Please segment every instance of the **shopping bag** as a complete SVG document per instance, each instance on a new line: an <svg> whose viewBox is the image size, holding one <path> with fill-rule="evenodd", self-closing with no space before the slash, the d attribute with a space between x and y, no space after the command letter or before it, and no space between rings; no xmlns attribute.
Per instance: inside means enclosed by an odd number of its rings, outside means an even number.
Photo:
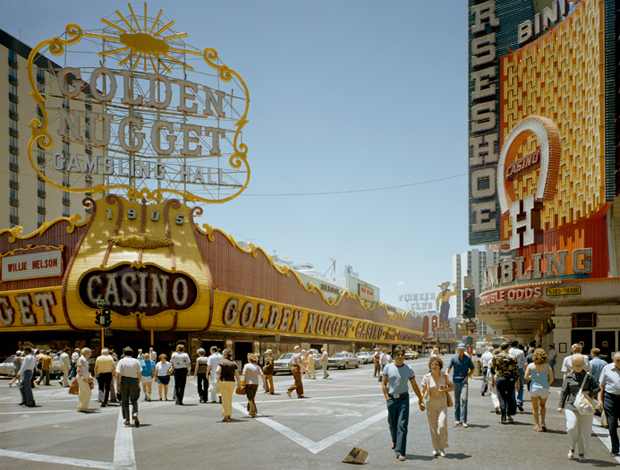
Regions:
<svg viewBox="0 0 620 470"><path fill-rule="evenodd" d="M597 407L597 402L593 398L583 394L583 388L589 372L587 372L585 376L580 389L575 399L574 404L577 410L580 415L593 415Z"/></svg>
<svg viewBox="0 0 620 470"><path fill-rule="evenodd" d="M77 377L76 379L74 379L68 391L69 394L74 395L79 395L79 386L77 379L78 381Z"/></svg>

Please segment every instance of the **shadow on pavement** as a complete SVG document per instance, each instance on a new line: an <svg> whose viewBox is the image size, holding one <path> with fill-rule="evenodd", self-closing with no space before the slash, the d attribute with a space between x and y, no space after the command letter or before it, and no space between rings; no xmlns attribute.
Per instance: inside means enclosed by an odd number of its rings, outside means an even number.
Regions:
<svg viewBox="0 0 620 470"><path fill-rule="evenodd" d="M467 459L472 457L473 456L461 453L456 453L458 454L447 454L445 458L447 459L451 459L462 460Z"/></svg>
<svg viewBox="0 0 620 470"><path fill-rule="evenodd" d="M585 463L596 467L602 468L615 467L619 465L618 463L614 463L600 460L590 459L586 459Z"/></svg>

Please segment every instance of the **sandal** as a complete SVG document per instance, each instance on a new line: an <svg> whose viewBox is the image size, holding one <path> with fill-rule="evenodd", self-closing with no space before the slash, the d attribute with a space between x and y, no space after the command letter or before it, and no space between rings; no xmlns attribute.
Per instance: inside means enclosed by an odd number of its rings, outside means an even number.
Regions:
<svg viewBox="0 0 620 470"><path fill-rule="evenodd" d="M499 421L500 424L506 425L507 423L507 421Z"/></svg>
<svg viewBox="0 0 620 470"><path fill-rule="evenodd" d="M537 426L532 429L535 431L540 432L541 430L542 429L538 426Z"/></svg>
<svg viewBox="0 0 620 470"><path fill-rule="evenodd" d="M547 429L546 425L542 425L541 428L544 433L545 431L546 433Z"/></svg>
<svg viewBox="0 0 620 470"><path fill-rule="evenodd" d="M507 419L508 422L513 422L514 420L512 417L508 416Z"/></svg>

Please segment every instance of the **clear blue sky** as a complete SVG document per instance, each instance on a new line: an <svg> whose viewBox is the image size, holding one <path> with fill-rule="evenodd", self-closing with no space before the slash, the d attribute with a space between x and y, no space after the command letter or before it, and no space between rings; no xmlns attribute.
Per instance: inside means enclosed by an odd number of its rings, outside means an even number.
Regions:
<svg viewBox="0 0 620 470"><path fill-rule="evenodd" d="M215 47L223 61L242 75L249 87L251 106L244 135L253 176L245 194L226 204L207 206L201 220L235 236L298 262L310 261L320 273L327 271L334 257L339 271L348 263L367 281L380 287L382 301L404 308L397 294L438 291L437 284L451 279L451 256L467 249L467 33L466 2L444 1L245 1L148 2L149 12L162 8L166 16L176 22L174 29L190 34L186 41L197 48ZM4 2L0 27L32 47L43 40L63 33L65 24L74 22L86 29L100 28L100 20L118 9L126 15L128 3L114 0L104 2L26 1ZM454 176L458 177L440 182L389 190L333 195L293 196L257 196L263 194L328 192L367 189L429 181ZM134 9L142 13L143 2L132 2Z"/></svg>

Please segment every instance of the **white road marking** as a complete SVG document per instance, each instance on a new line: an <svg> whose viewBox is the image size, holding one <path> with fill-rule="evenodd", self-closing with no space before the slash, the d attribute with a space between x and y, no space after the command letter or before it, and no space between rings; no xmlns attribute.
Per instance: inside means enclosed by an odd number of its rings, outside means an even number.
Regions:
<svg viewBox="0 0 620 470"><path fill-rule="evenodd" d="M48 410L32 411L28 411L18 412L20 411L12 412L0 412L0 415L24 415L29 414L50 413L66 413L69 411L65 409L60 409L62 410ZM76 410L72 410L70 411L74 411Z"/></svg>
<svg viewBox="0 0 620 470"><path fill-rule="evenodd" d="M323 397L306 397L303 401L315 400L338 399L344 399L348 401L352 398L361 397L369 397L384 396L383 393L378 393L376 394L350 395L346 395ZM272 403L288 402L298 404L300 403L295 400L297 399L288 398L280 399L258 401L254 401L257 403L267 404Z"/></svg>
<svg viewBox="0 0 620 470"><path fill-rule="evenodd" d="M119 412L119 417L117 423L117 429L114 446L114 470L137 470L133 441L132 428L124 426L124 421L121 408Z"/></svg>
<svg viewBox="0 0 620 470"><path fill-rule="evenodd" d="M304 436L288 427L269 418L261 417L254 419L270 427L314 454L317 454L330 446L340 441L361 431L382 419L387 419L387 410L384 410L366 419L317 442ZM241 403L233 403L233 407L244 414L248 415L247 411ZM418 402L417 395L410 399L410 404L414 404ZM411 412L417 411L413 408Z"/></svg>
<svg viewBox="0 0 620 470"><path fill-rule="evenodd" d="M34 461L60 465L111 470L116 470L117 468L114 463L104 462L71 458L48 455L44 455L0 449L0 457L7 457L16 459Z"/></svg>
<svg viewBox="0 0 620 470"><path fill-rule="evenodd" d="M609 433L609 431L604 428L600 427L598 430L593 427L592 432L596 435L609 451L611 454L611 443ZM594 421L599 426L601 426L601 420L595 418ZM620 457L615 457L615 460L620 464Z"/></svg>

